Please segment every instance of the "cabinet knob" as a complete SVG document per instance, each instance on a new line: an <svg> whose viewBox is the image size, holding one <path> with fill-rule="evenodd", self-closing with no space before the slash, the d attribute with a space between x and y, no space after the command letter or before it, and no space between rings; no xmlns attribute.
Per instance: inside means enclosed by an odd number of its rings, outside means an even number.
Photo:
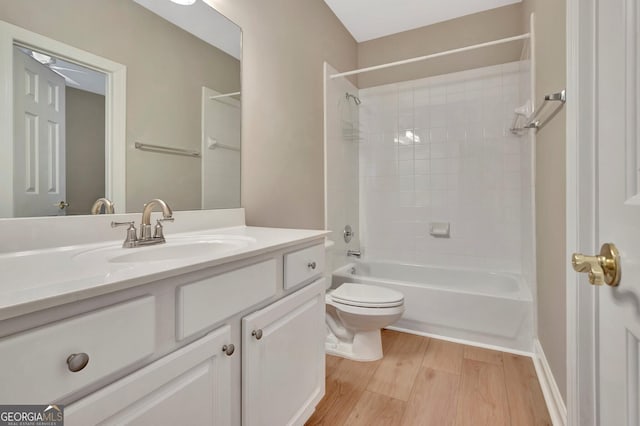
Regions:
<svg viewBox="0 0 640 426"><path fill-rule="evenodd" d="M257 329L252 332L252 336L253 336L258 340L260 340L262 337L263 333L261 329Z"/></svg>
<svg viewBox="0 0 640 426"><path fill-rule="evenodd" d="M307 267L313 270L315 270L317 266L315 261L313 261L308 263Z"/></svg>
<svg viewBox="0 0 640 426"><path fill-rule="evenodd" d="M225 345L222 347L222 351L228 356L230 356L234 353L235 349L235 346L232 344L228 344L230 345Z"/></svg>
<svg viewBox="0 0 640 426"><path fill-rule="evenodd" d="M68 357L66 361L68 366L68 369L72 372L78 372L85 368L89 361L89 356L85 353L76 353L78 354L73 354Z"/></svg>

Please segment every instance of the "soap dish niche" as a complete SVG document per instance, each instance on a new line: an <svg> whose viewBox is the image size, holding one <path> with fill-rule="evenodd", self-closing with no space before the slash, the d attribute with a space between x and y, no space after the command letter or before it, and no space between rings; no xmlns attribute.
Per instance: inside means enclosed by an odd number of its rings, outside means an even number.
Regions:
<svg viewBox="0 0 640 426"><path fill-rule="evenodd" d="M450 238L450 222L430 222L429 225L429 231L430 235L436 238Z"/></svg>

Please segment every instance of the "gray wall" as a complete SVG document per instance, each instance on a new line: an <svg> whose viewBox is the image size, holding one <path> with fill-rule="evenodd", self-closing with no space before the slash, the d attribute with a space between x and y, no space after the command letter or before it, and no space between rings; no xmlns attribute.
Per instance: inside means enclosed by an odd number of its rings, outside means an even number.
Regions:
<svg viewBox="0 0 640 426"><path fill-rule="evenodd" d="M220 11L243 28L243 56L242 191L242 204L246 209L247 223L252 225L314 228L324 227L323 130L323 64L325 60L341 71L356 68L357 44L340 22L322 0L208 0Z"/></svg>
<svg viewBox="0 0 640 426"><path fill-rule="evenodd" d="M67 210L67 214L88 214L95 200L105 196L105 97L100 95L66 86L66 199L70 205Z"/></svg>
<svg viewBox="0 0 640 426"><path fill-rule="evenodd" d="M565 273L568 260L566 256L566 166L565 145L566 118L564 109L536 134L536 214L538 335L555 378L563 397L566 401L566 290ZM536 105L541 102L545 94L558 91L566 87L566 0L524 0L524 20L528 22L529 12L535 12L536 46L536 67L535 71L536 89Z"/></svg>
<svg viewBox="0 0 640 426"><path fill-rule="evenodd" d="M127 211L141 211L144 202L156 197L165 199L176 210L199 208L201 195L200 178L200 161L196 158L144 152L132 148L135 141L199 150L201 142L201 89L203 85L224 93L239 91L239 61L171 24L130 0L32 0L26 1L0 0L0 19L93 53L127 66Z"/></svg>
<svg viewBox="0 0 640 426"><path fill-rule="evenodd" d="M511 5L490 10L420 28L360 43L358 47L358 68L366 67L439 52L517 35L524 33L528 27L522 24L522 3ZM358 78L358 87L363 88L396 82L416 79L470 69L511 62L520 60L523 45L521 41L508 44L457 54L418 63L360 74Z"/></svg>

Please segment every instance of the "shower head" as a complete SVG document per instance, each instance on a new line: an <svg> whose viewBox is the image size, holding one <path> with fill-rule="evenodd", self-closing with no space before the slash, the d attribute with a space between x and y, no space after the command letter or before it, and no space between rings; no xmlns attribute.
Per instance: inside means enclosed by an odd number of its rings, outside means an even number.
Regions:
<svg viewBox="0 0 640 426"><path fill-rule="evenodd" d="M347 92L345 95L346 99L349 100L349 98L352 98L357 106L358 106L361 104L361 100L356 96Z"/></svg>

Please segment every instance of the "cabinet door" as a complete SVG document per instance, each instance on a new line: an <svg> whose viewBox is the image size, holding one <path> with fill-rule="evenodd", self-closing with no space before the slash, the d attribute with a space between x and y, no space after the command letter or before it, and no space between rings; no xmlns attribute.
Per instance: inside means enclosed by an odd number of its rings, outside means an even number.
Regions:
<svg viewBox="0 0 640 426"><path fill-rule="evenodd" d="M302 425L310 416L324 394L325 376L325 354L324 350L325 330L325 322L324 279L321 279L283 299L242 319L243 348L242 361L242 423L246 426L264 425L269 426Z"/></svg>
<svg viewBox="0 0 640 426"><path fill-rule="evenodd" d="M227 324L195 342L104 388L70 405L65 408L65 425L88 425L93 424L116 425L214 425L226 426L230 424L231 390L230 357L222 348L230 343L230 328Z"/></svg>

